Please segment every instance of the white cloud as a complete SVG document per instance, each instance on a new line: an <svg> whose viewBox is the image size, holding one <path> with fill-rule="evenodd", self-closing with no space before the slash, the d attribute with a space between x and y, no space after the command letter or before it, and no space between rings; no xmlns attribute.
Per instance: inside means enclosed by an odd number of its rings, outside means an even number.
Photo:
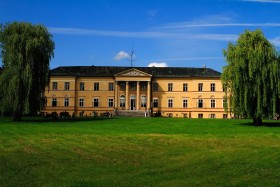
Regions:
<svg viewBox="0 0 280 187"><path fill-rule="evenodd" d="M172 39L193 39L208 40L229 41L234 41L237 37L237 35L225 34L195 34L183 33L161 32L137 32L115 31L111 31L93 30L74 28L49 28L50 32L53 34L77 35L88 36L101 36L116 37L137 38L152 38L157 39L155 38Z"/></svg>
<svg viewBox="0 0 280 187"><path fill-rule="evenodd" d="M280 3L280 0L242 0L240 1L250 2L254 2L267 3Z"/></svg>
<svg viewBox="0 0 280 187"><path fill-rule="evenodd" d="M75 28L63 28L57 27L59 28L53 27L48 27L49 31L53 34L75 35L90 36L104 36L115 37L119 37L142 38L171 38L176 36L176 34L164 32L144 32L146 31L140 32L136 32L120 31L116 31L96 30L89 29Z"/></svg>
<svg viewBox="0 0 280 187"><path fill-rule="evenodd" d="M123 51L122 51L118 52L118 53L114 58L115 61L119 61L123 59L127 59L129 56L129 54Z"/></svg>
<svg viewBox="0 0 280 187"><path fill-rule="evenodd" d="M270 40L271 43L276 46L280 46L280 36L278 37L277 37L273 39Z"/></svg>
<svg viewBox="0 0 280 187"><path fill-rule="evenodd" d="M157 10L149 10L151 11L147 11L149 12L147 13L150 18L155 17L157 14Z"/></svg>
<svg viewBox="0 0 280 187"><path fill-rule="evenodd" d="M205 27L280 27L280 23L202 23L186 22L182 22L180 23L175 23L164 26L162 28L170 29L187 28Z"/></svg>
<svg viewBox="0 0 280 187"><path fill-rule="evenodd" d="M148 64L148 67L168 67L167 63L163 62L152 62Z"/></svg>

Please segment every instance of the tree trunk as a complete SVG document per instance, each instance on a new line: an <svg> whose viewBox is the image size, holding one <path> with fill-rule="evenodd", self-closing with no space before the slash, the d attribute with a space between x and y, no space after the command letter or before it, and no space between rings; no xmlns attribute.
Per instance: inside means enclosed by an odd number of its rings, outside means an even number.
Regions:
<svg viewBox="0 0 280 187"><path fill-rule="evenodd" d="M253 125L256 126L262 126L262 119L259 117L255 118L253 118Z"/></svg>
<svg viewBox="0 0 280 187"><path fill-rule="evenodd" d="M15 112L13 117L13 121L21 121L22 119L22 112Z"/></svg>

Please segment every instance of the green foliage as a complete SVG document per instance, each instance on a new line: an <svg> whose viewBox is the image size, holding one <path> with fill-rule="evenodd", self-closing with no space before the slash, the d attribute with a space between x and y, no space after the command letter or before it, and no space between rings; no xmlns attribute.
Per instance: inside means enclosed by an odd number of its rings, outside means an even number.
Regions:
<svg viewBox="0 0 280 187"><path fill-rule="evenodd" d="M49 63L54 54L54 42L52 41L52 37L44 26L40 25L33 25L29 23L21 22L13 22L1 26L0 35L0 47L3 66L3 70L0 76L0 109L2 113L7 112L12 112L16 118L20 119L22 114L36 113L42 106L45 87L48 83Z"/></svg>
<svg viewBox="0 0 280 187"><path fill-rule="evenodd" d="M251 186L279 186L280 169L279 164L280 144L280 133L279 122L271 121L266 123L279 127L264 127L252 128L249 120L211 119L155 118L143 118L97 119L93 121L33 122L24 118L22 122L16 122L0 119L0 176L1 186L143 186Z"/></svg>
<svg viewBox="0 0 280 187"><path fill-rule="evenodd" d="M279 64L278 55L272 44L266 39L261 30L257 30L255 31L246 31L242 34L240 36L236 44L229 43L228 48L223 51L225 57L228 65L224 67L222 75L222 82L227 88L227 94L229 97L229 103L233 113L239 116L257 119L261 119L265 117L272 117L276 112L276 102L279 95Z"/></svg>

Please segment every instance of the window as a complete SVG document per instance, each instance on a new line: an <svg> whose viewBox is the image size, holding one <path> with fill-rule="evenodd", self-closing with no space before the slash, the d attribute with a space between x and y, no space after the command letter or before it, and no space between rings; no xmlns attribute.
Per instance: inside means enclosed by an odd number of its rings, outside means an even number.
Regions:
<svg viewBox="0 0 280 187"><path fill-rule="evenodd" d="M84 91L84 82L80 82L80 91Z"/></svg>
<svg viewBox="0 0 280 187"><path fill-rule="evenodd" d="M158 106L158 98L154 98L153 101L153 107L157 108Z"/></svg>
<svg viewBox="0 0 280 187"><path fill-rule="evenodd" d="M64 90L69 90L70 88L70 82L65 82L64 85Z"/></svg>
<svg viewBox="0 0 280 187"><path fill-rule="evenodd" d="M227 91L226 90L226 85L224 83L223 85L222 89L223 87L223 92Z"/></svg>
<svg viewBox="0 0 280 187"><path fill-rule="evenodd" d="M158 91L158 83L153 83L153 91Z"/></svg>
<svg viewBox="0 0 280 187"><path fill-rule="evenodd" d="M109 91L114 91L114 83L109 83Z"/></svg>
<svg viewBox="0 0 280 187"><path fill-rule="evenodd" d="M79 107L84 107L84 98L80 98L79 101Z"/></svg>
<svg viewBox="0 0 280 187"><path fill-rule="evenodd" d="M57 98L53 98L52 101L52 105L53 107L57 106Z"/></svg>
<svg viewBox="0 0 280 187"><path fill-rule="evenodd" d="M123 94L120 98L120 107L125 107L125 96Z"/></svg>
<svg viewBox="0 0 280 187"><path fill-rule="evenodd" d="M211 99L211 108L215 108L216 107L215 104L215 100L213 99Z"/></svg>
<svg viewBox="0 0 280 187"><path fill-rule="evenodd" d="M143 82L141 84L141 91L146 91L147 89L147 83Z"/></svg>
<svg viewBox="0 0 280 187"><path fill-rule="evenodd" d="M94 98L93 103L93 107L99 107L99 98Z"/></svg>
<svg viewBox="0 0 280 187"><path fill-rule="evenodd" d="M204 100L200 99L198 101L198 108L203 108L203 101Z"/></svg>
<svg viewBox="0 0 280 187"><path fill-rule="evenodd" d="M173 83L168 83L168 91L173 91Z"/></svg>
<svg viewBox="0 0 280 187"><path fill-rule="evenodd" d="M199 92L203 91L203 83L199 83L198 86L198 91L201 91Z"/></svg>
<svg viewBox="0 0 280 187"><path fill-rule="evenodd" d="M131 91L135 91L136 89L136 82L131 82L130 85L130 89Z"/></svg>
<svg viewBox="0 0 280 187"><path fill-rule="evenodd" d="M114 107L114 103L113 105L114 101L113 98L109 98L108 101L108 107Z"/></svg>
<svg viewBox="0 0 280 187"><path fill-rule="evenodd" d="M69 98L64 98L64 106L67 107L69 106Z"/></svg>
<svg viewBox="0 0 280 187"><path fill-rule="evenodd" d="M187 108L188 106L188 101L189 100L185 99L183 101L183 108Z"/></svg>
<svg viewBox="0 0 280 187"><path fill-rule="evenodd" d="M126 90L126 82L121 82L120 85L120 90L122 91Z"/></svg>
<svg viewBox="0 0 280 187"><path fill-rule="evenodd" d="M99 83L94 83L94 91L99 91Z"/></svg>
<svg viewBox="0 0 280 187"><path fill-rule="evenodd" d="M215 92L215 83L212 83L210 84L211 88L211 92Z"/></svg>
<svg viewBox="0 0 280 187"><path fill-rule="evenodd" d="M223 118L226 119L228 118L228 115L227 114L223 114Z"/></svg>
<svg viewBox="0 0 280 187"><path fill-rule="evenodd" d="M216 115L214 114L210 114L210 118L216 118Z"/></svg>
<svg viewBox="0 0 280 187"><path fill-rule="evenodd" d="M223 99L223 108L226 108L227 106L227 100L225 99Z"/></svg>
<svg viewBox="0 0 280 187"><path fill-rule="evenodd" d="M53 90L57 90L57 82L53 82L52 86Z"/></svg>
<svg viewBox="0 0 280 187"><path fill-rule="evenodd" d="M173 101L174 100L170 99L168 101L168 108L173 108Z"/></svg>
<svg viewBox="0 0 280 187"><path fill-rule="evenodd" d="M198 114L198 118L203 118L203 114L199 113L201 114Z"/></svg>
<svg viewBox="0 0 280 187"><path fill-rule="evenodd" d="M189 84L185 83L183 85L183 91L186 92L188 91L188 85Z"/></svg>
<svg viewBox="0 0 280 187"><path fill-rule="evenodd" d="M146 96L141 96L141 107L146 107Z"/></svg>

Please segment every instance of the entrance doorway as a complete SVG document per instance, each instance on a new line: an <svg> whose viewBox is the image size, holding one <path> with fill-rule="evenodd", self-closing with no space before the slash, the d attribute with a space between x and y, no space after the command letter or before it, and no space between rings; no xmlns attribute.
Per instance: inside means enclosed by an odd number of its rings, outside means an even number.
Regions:
<svg viewBox="0 0 280 187"><path fill-rule="evenodd" d="M135 104L136 102L135 96L133 94L130 98L130 109L132 110L136 110Z"/></svg>

